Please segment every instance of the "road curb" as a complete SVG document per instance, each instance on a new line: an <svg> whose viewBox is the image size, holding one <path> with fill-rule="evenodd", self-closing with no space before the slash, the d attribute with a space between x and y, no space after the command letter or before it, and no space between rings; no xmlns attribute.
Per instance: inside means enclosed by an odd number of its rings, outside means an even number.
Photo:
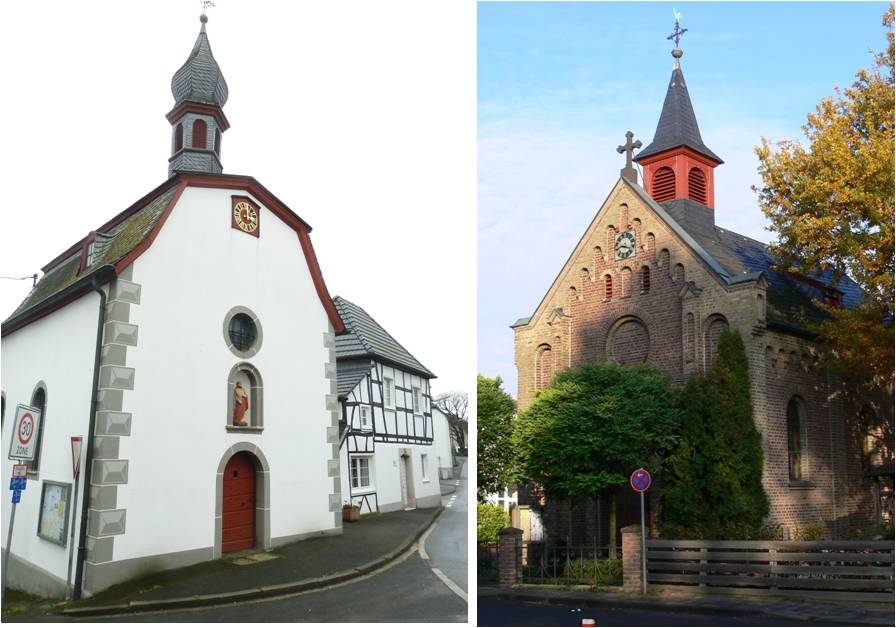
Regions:
<svg viewBox="0 0 896 628"><path fill-rule="evenodd" d="M477 594L478 599L491 599L526 602L554 605L587 605L601 608L622 606L644 610L682 612L698 614L717 615L754 614L776 619L802 620L807 622L820 621L838 623L844 622L853 625L876 626L885 626L889 624L864 618L851 617L847 619L836 614L831 615L826 612L802 613L793 610L777 611L758 604L737 608L723 604L711 603L702 605L694 604L695 600L663 600L613 594L542 591L535 589L501 589L490 587L479 588Z"/></svg>
<svg viewBox="0 0 896 628"><path fill-rule="evenodd" d="M415 532L405 537L399 547L386 553L375 559L353 568L318 577L280 584L228 592L160 600L132 601L125 604L101 606L88 606L62 610L55 614L67 617L91 617L106 615L133 614L166 610L188 609L258 600L296 593L307 592L343 583L367 574L390 563L412 546L433 523L445 508L440 506Z"/></svg>

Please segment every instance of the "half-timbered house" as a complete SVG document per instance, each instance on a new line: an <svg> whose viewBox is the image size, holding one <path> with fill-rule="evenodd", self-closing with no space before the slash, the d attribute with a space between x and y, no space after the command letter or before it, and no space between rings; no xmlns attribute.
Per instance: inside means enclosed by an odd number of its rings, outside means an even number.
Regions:
<svg viewBox="0 0 896 628"><path fill-rule="evenodd" d="M431 407L430 379L436 376L425 367L359 306L337 296L334 303L345 325L345 333L336 338L336 353L338 393L342 413L340 463L344 480L343 501L360 507L362 513L433 507L440 505L439 470L434 444L434 432Z"/></svg>

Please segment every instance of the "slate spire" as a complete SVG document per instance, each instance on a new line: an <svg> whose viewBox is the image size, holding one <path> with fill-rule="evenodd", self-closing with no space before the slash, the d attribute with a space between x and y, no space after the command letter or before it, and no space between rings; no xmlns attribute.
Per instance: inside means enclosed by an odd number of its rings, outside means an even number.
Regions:
<svg viewBox="0 0 896 628"><path fill-rule="evenodd" d="M704 144L700 132L680 63L683 52L679 46L681 36L688 31L680 26L681 13L675 12L675 31L667 39L675 41L675 47L672 52L675 63L653 141L633 158L643 169L644 189L659 203L682 199L690 201L704 208L698 210L702 218L712 224L714 205L714 168L724 162Z"/></svg>
<svg viewBox="0 0 896 628"><path fill-rule="evenodd" d="M171 82L172 93L175 99L175 106L187 101L203 103L223 107L226 103L228 96L228 87L219 67L213 56L206 31L207 16L204 14L200 16L201 28L193 48L187 60L174 75Z"/></svg>
<svg viewBox="0 0 896 628"><path fill-rule="evenodd" d="M201 28L192 50L186 61L172 77L171 88L175 103L174 108L166 116L172 126L172 145L168 172L170 176L177 172L194 172L220 174L223 170L220 159L221 143L221 134L230 127L222 109L228 98L228 88L221 71L212 53L206 30L208 18L204 13L200 16Z"/></svg>
<svg viewBox="0 0 896 628"><path fill-rule="evenodd" d="M702 139L685 80L679 62L681 54L676 57L676 66L673 70L661 114L653 140L649 145L639 152L635 160L639 162L646 157L681 146L686 146L720 164L724 162L705 145ZM682 52L676 47L673 54Z"/></svg>

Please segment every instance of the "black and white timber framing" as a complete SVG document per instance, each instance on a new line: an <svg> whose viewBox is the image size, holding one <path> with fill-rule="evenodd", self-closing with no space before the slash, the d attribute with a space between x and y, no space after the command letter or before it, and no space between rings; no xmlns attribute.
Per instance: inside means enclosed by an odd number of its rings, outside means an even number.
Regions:
<svg viewBox="0 0 896 628"><path fill-rule="evenodd" d="M413 482L420 472L421 456L427 455L434 482L438 483L437 456L431 454L434 436L431 402L430 379L435 377L362 309L337 296L334 301L346 327L346 333L338 337L336 344L338 396L342 411L341 423L343 467L343 502L361 506L363 512L378 512L384 504L393 509L406 490L393 485L398 483ZM366 464L366 483L356 480L353 464ZM384 492L389 495L388 504L382 502ZM402 457L411 458L410 464L406 467ZM366 457L367 463L352 463ZM356 473L360 481L361 471L359 467Z"/></svg>
<svg viewBox="0 0 896 628"><path fill-rule="evenodd" d="M365 511L377 512L379 506L374 482L374 490L352 488L351 459L356 456L375 455L377 443L389 443L433 445L433 431L429 380L379 362L372 362L370 371L342 401L343 420L345 424L343 454L346 458L350 476L345 478L347 499L355 504L363 502ZM385 406L383 389L387 376L394 382L395 398L392 405ZM416 414L413 408L414 387L419 387L423 403ZM369 412L370 419L366 427L362 424L361 411Z"/></svg>

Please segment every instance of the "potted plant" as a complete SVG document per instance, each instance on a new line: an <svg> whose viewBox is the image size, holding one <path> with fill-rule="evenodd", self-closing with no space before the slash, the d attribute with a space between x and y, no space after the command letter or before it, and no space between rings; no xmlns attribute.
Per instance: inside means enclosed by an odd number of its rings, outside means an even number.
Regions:
<svg viewBox="0 0 896 628"><path fill-rule="evenodd" d="M342 508L342 514L344 522L353 522L359 520L360 514L360 505L356 505L346 502Z"/></svg>

